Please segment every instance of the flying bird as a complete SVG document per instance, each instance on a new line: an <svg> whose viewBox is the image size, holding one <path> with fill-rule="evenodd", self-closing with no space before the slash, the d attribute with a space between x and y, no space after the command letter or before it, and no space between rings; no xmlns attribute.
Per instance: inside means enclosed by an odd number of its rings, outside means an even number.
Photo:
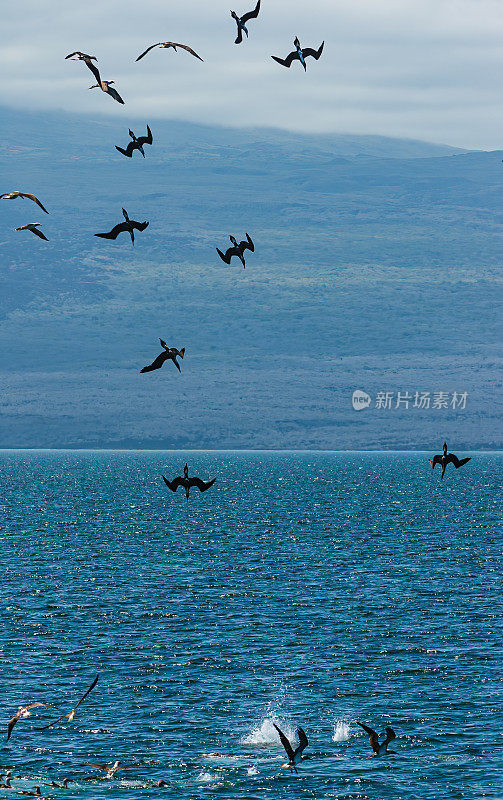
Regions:
<svg viewBox="0 0 503 800"><path fill-rule="evenodd" d="M219 248L216 248L219 255L225 263L230 264L233 256L238 256L245 269L246 263L245 265L244 253L247 248L252 252L255 250L253 242L248 233L246 233L247 239L238 243L234 236L230 235L229 238L232 244L232 247L228 248L224 254Z"/></svg>
<svg viewBox="0 0 503 800"><path fill-rule="evenodd" d="M111 231L104 233L100 233L94 234L95 236L108 239L116 239L120 233L127 231L130 235L133 246L134 246L134 230L144 231L148 227L149 223L148 221L140 222L130 219L126 210L122 208L123 215L125 219L125 222L120 223L113 227Z"/></svg>
<svg viewBox="0 0 503 800"><path fill-rule="evenodd" d="M471 457L460 459L454 454L447 452L447 444L444 440L442 455L436 454L433 458L428 460L433 469L435 468L436 464L440 464L442 468L441 476L441 480L443 479L446 468L449 463L453 463L457 470L471 459Z"/></svg>
<svg viewBox="0 0 503 800"><path fill-rule="evenodd" d="M42 231L38 230L38 227L42 224L37 222L38 223L32 223L26 224L15 229L17 231L29 230L34 234L45 241L49 241Z"/></svg>
<svg viewBox="0 0 503 800"><path fill-rule="evenodd" d="M152 762L146 761L134 764L123 764L118 760L111 764L88 763L81 765L95 768L103 771L106 773L104 777L98 776L94 776L83 779L86 780L100 780L113 778L118 771L126 769L130 769L146 765L154 764L159 762Z"/></svg>
<svg viewBox="0 0 503 800"><path fill-rule="evenodd" d="M204 60L190 47L184 44L177 43L167 41L169 42L162 42L154 44L149 47L140 55L136 59L137 62L143 58L149 52L153 49L157 47L161 49L166 48L164 49L172 48L176 51L178 47L188 52L198 59L202 61Z"/></svg>
<svg viewBox="0 0 503 800"><path fill-rule="evenodd" d="M118 146L115 146L117 150L125 156L131 158L135 149L139 150L145 159L145 153L143 147L145 144L152 145L153 141L153 137L150 128L147 124L147 135L145 136L137 137L131 129L129 129L129 134L132 140L125 149Z"/></svg>
<svg viewBox="0 0 503 800"><path fill-rule="evenodd" d="M120 104L124 104L124 101L115 88L111 88L111 85L115 83L115 81L109 81L103 80L99 77L97 77L98 83L88 88L90 89L99 88L104 92L108 94L115 100Z"/></svg>
<svg viewBox="0 0 503 800"><path fill-rule="evenodd" d="M76 51L71 53L65 57L65 60L70 59L75 61L80 60L84 61L84 62L91 71L99 83L101 82L100 74L98 69L93 63L93 61L97 61L96 57L87 54L80 51Z"/></svg>
<svg viewBox="0 0 503 800"><path fill-rule="evenodd" d="M369 736L369 739L373 752L370 757L377 757L389 754L396 754L395 751L388 750L388 746L392 740L396 739L396 735L392 728L388 727L385 729L386 733L386 737L381 744L379 744L378 735L374 730L362 723L358 722L356 723L365 730Z"/></svg>
<svg viewBox="0 0 503 800"><path fill-rule="evenodd" d="M15 199L19 197L29 199L33 201L47 214L50 214L40 201L34 194L24 193L20 191L16 190L11 192L0 195L0 199Z"/></svg>
<svg viewBox="0 0 503 800"><path fill-rule="evenodd" d="M258 0L255 9L239 17L234 10L230 12L232 17L236 21L237 27L237 37L234 44L240 44L243 40L243 31L248 39L248 31L246 25L247 22L251 19L257 18L259 13L261 0Z"/></svg>
<svg viewBox="0 0 503 800"><path fill-rule="evenodd" d="M286 67L289 69L294 60L299 60L301 63L305 71L307 71L305 59L310 56L318 60L323 52L324 42L323 41L318 50L315 50L311 48L306 48L302 49L298 37L294 38L294 45L296 49L292 52L284 59L272 55L273 60Z"/></svg>
<svg viewBox="0 0 503 800"><path fill-rule="evenodd" d="M77 710L80 705L83 701L91 692L95 687L98 682L99 673L94 680L91 685L69 713L61 716L44 727L38 728L35 730L45 730L51 727L59 722L64 719L68 719L69 722L73 721Z"/></svg>
<svg viewBox="0 0 503 800"><path fill-rule="evenodd" d="M184 358L185 348L179 350L175 348L170 348L163 339L159 339L160 343L164 350L151 364L144 367L140 370L140 374L156 370L161 368L166 360L172 360L180 373L181 371L180 366L176 359L178 355L182 359Z"/></svg>
<svg viewBox="0 0 503 800"><path fill-rule="evenodd" d="M12 731L19 719L24 718L31 716L31 713L34 708L43 707L49 707L49 705L38 701L32 703L25 706L20 706L18 710L14 716L10 720L8 724L7 735L7 742L12 734Z"/></svg>
<svg viewBox="0 0 503 800"><path fill-rule="evenodd" d="M190 489L194 487L198 488L200 492L205 492L215 483L216 478L208 482L203 481L197 477L193 477L189 478L188 473L188 465L185 464L183 477L179 476L175 477L171 482L164 475L162 476L165 483L171 491L176 492L180 485L183 487L185 491L187 501L188 501Z"/></svg>
<svg viewBox="0 0 503 800"><path fill-rule="evenodd" d="M294 751L290 742L286 736L274 722L273 724L279 735L282 744L287 754L289 761L281 766L284 768L288 768L292 769L297 773L296 765L302 761L308 759L308 756L303 756L302 754L304 750L308 745L308 739L304 730L300 726L297 730L297 735L300 743Z"/></svg>

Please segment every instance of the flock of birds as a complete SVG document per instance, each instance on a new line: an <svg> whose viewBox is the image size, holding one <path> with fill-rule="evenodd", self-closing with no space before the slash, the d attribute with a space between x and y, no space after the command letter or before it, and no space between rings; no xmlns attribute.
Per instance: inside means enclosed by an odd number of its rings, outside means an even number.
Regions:
<svg viewBox="0 0 503 800"><path fill-rule="evenodd" d="M275 724L275 728L289 760L281 766L297 771L297 766L308 757L303 754L309 743L307 735L301 726L296 730L299 742L295 748L283 731ZM81 51L75 51L67 55L66 59L83 61L97 81L89 89L99 88L117 102L123 105L124 101L117 90L113 87L114 81L103 80L96 64L97 58ZM188 502L191 487L203 493L213 486L216 479L205 481L196 476L189 477L189 467L185 464L183 476L177 476L171 480L162 476L167 487L174 493L182 486ZM296 60L307 70L306 59L311 57L318 61L323 52L324 42L316 49L302 47L299 38L294 38L294 50L284 58L272 56L275 62L289 69ZM122 208L124 220L107 232L94 234L98 237L115 240L122 233L128 232L134 246L135 231L144 232L149 224L148 220L141 222L130 219L127 210ZM228 265L235 256L246 267L244 254L248 250L254 252L255 244L247 232L246 238L238 242L234 235L230 236L231 245L225 252L216 247L218 255ZM387 747L396 737L394 730L387 726L384 738L380 743L378 733L363 723L357 724L368 734L373 757L379 757L394 753ZM111 779L120 771L160 762L144 761L133 764L126 764L116 761L110 764L96 763L81 765L97 769L104 774L83 778L89 781ZM166 342L160 339L163 350L152 363L142 368L141 373L159 370L169 359L181 371L178 359L184 359L185 348L169 347ZM145 158L144 145L152 145L154 140L151 129L147 124L146 134L138 137L130 128L129 135L131 140L125 148L116 145L116 151L131 159L136 149ZM249 34L247 23L259 16L261 0L258 0L253 10L240 16L232 10L231 15L237 26L236 44L240 44ZM469 457L460 459L449 451L444 441L442 454L435 455L430 461L432 468L439 464L441 468L441 480L449 463L457 469L470 461ZM35 709L50 706L46 703L36 701L29 704L21 706L7 724L7 741L20 720L30 717ZM169 41L152 44L136 58L137 63L155 48L183 50L203 62L201 56L188 45ZM46 730L64 720L72 722L80 705L96 687L99 678L98 674L93 682L71 710L37 730ZM35 202L44 213L49 213L40 200L33 194L16 190L0 195L0 199L27 199ZM28 230L41 239L48 241L38 222L31 222L18 227L17 231ZM0 784L1 789L13 790L12 781L20 778L9 771L5 773L4 782ZM38 784L32 791L18 790L19 794L38 797L42 794ZM66 788L70 779L66 778L59 784L53 781L48 785L59 788ZM162 780L156 784L160 787L168 785Z"/></svg>

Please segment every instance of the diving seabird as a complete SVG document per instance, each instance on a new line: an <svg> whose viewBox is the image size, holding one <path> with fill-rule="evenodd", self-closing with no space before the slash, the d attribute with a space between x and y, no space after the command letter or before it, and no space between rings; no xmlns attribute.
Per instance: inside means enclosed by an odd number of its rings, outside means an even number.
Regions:
<svg viewBox="0 0 503 800"><path fill-rule="evenodd" d="M176 359L178 355L182 359L184 358L185 348L179 350L175 348L170 348L163 339L158 339L165 351L158 355L154 361L140 370L140 374L156 370L161 368L166 360L171 359L180 373L181 371L180 366Z"/></svg>
<svg viewBox="0 0 503 800"><path fill-rule="evenodd" d="M80 51L75 51L65 57L65 60L69 59L77 61L78 60L82 60L92 72L98 82L101 83L101 79L100 74L98 68L91 62L97 61L96 57L87 54Z"/></svg>
<svg viewBox="0 0 503 800"><path fill-rule="evenodd" d="M37 222L38 223L32 223L26 224L15 229L17 231L29 230L34 234L45 241L49 241L42 231L38 230L38 227L42 224Z"/></svg>
<svg viewBox="0 0 503 800"><path fill-rule="evenodd" d="M0 195L0 199L15 199L19 197L29 199L35 202L45 213L50 214L40 201L34 194L26 193L17 190L11 192Z"/></svg>
<svg viewBox="0 0 503 800"><path fill-rule="evenodd" d="M185 490L187 502L189 497L190 488L194 487L198 488L200 492L204 492L210 488L215 483L216 478L208 482L203 481L197 477L193 477L189 478L188 473L188 464L185 463L183 479L180 475L176 477L170 482L164 475L162 476L165 483L171 491L176 492L179 486L182 486Z"/></svg>
<svg viewBox="0 0 503 800"><path fill-rule="evenodd" d="M253 242L248 233L246 233L247 239L238 243L234 236L230 235L229 238L233 246L228 248L224 254L219 248L216 248L219 255L224 262L230 264L233 256L237 256L245 268L245 264L244 253L247 248L252 252L255 250Z"/></svg>
<svg viewBox="0 0 503 800"><path fill-rule="evenodd" d="M428 460L433 469L435 468L436 464L440 464L442 466L441 479L443 479L446 468L449 463L453 463L457 470L471 459L471 457L460 459L454 454L447 452L447 444L444 440L442 455L436 454L433 458Z"/></svg>
<svg viewBox="0 0 503 800"><path fill-rule="evenodd" d="M243 31L248 39L248 32L246 24L250 19L257 18L260 10L260 6L261 0L257 0L257 3L255 9L239 17L234 10L230 12L232 17L236 22L237 26L237 37L234 44L240 44L243 40L242 33L243 35Z"/></svg>
<svg viewBox="0 0 503 800"><path fill-rule="evenodd" d="M318 60L323 52L324 44L323 41L318 50L315 50L311 48L306 48L302 49L298 37L295 37L294 41L294 45L296 49L292 52L284 59L272 55L273 60L288 68L290 67L294 60L299 60L301 63L305 71L307 70L305 58L311 56Z"/></svg>
<svg viewBox="0 0 503 800"><path fill-rule="evenodd" d="M39 707L49 707L49 705L41 702L34 702L25 706L20 706L16 714L9 721L8 725L7 742L11 735L13 729L16 724L20 718L26 718L30 716L32 709Z"/></svg>
<svg viewBox="0 0 503 800"><path fill-rule="evenodd" d="M157 47L161 49L166 48L173 48L176 52L177 48L183 49L191 54L203 62L203 60L192 48L186 45L178 43L172 42L167 41L154 44L147 48L141 55L137 57L136 61L140 60L149 52L153 49Z"/></svg>
<svg viewBox="0 0 503 800"><path fill-rule="evenodd" d="M308 740L305 731L299 726L297 730L297 735L300 743L294 751L292 746L289 740L277 725L274 722L273 724L279 735L281 741L289 759L288 763L282 765L283 768L288 768L292 769L297 773L296 765L302 761L307 759L310 757L302 755L303 751L308 745Z"/></svg>
<svg viewBox="0 0 503 800"><path fill-rule="evenodd" d="M373 752L370 757L377 757L389 754L396 754L395 751L388 750L389 743L396 738L396 735L392 728L388 727L385 729L386 733L386 737L381 744L379 744L378 735L374 730L362 723L358 722L356 723L365 730L369 736L369 739Z"/></svg>
<svg viewBox="0 0 503 800"><path fill-rule="evenodd" d="M150 128L147 124L147 136L136 137L133 131L129 128L129 134L132 140L125 149L118 146L115 146L117 150L125 156L131 158L135 149L138 149L145 159L145 153L143 148L144 144L152 145L153 139Z"/></svg>
<svg viewBox="0 0 503 800"><path fill-rule="evenodd" d="M130 219L126 210L123 207L122 210L125 221L116 225L112 230L106 233L93 234L98 237L115 240L120 233L127 231L129 232L133 246L134 246L134 228L140 231L144 231L148 226L150 222L146 221L141 223Z"/></svg>
<svg viewBox="0 0 503 800"><path fill-rule="evenodd" d="M115 81L110 81L102 80L99 76L98 83L88 88L90 89L99 88L104 92L108 94L115 100L120 104L124 104L124 101L116 90L115 88L111 88L111 84L115 84Z"/></svg>
<svg viewBox="0 0 503 800"><path fill-rule="evenodd" d="M45 730L51 727L56 724L60 721L67 718L69 722L73 721L77 710L79 706L95 687L98 682L99 673L94 680L91 685L84 694L79 700L76 705L69 713L65 714L54 720L49 724L45 726L40 728L36 728L36 730Z"/></svg>

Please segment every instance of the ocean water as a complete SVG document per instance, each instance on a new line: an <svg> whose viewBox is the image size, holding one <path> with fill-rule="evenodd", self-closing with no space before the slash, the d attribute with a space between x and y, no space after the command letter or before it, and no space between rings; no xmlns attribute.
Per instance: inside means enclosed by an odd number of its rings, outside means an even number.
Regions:
<svg viewBox="0 0 503 800"><path fill-rule="evenodd" d="M55 705L17 724L9 742L1 738L0 763L23 777L13 787L26 790L39 783L43 796L90 798L312 798L422 800L445 798L502 798L503 608L501 586L503 456L476 453L464 469L431 472L426 454L399 453L63 452L1 452L2 580L0 584L0 703L4 726L20 704L37 699ZM293 740L299 723L308 733L310 758L293 774L281 768L285 756L272 723L276 722ZM206 494L172 495L160 477L180 474L187 459L191 473L218 480ZM395 756L371 760L368 738L355 722L364 721L380 732L389 724L396 730ZM118 760L129 764L157 760L120 772L112 780L84 781L98 771L81 764ZM69 710L99 671L99 683L74 717L45 732L34 729ZM67 791L48 787L49 780L74 778ZM161 778L169 785L161 790L154 785Z"/></svg>

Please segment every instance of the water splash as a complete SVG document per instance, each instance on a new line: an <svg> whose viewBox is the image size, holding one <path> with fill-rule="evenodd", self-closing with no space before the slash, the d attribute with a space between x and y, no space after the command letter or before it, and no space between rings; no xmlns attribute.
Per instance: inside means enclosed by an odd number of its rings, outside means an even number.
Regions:
<svg viewBox="0 0 503 800"><path fill-rule="evenodd" d="M280 744L278 733L274 727L274 722L278 725L289 739L295 740L296 729L290 724L282 720L275 716L268 716L252 729L250 733L244 736L241 740L243 744L256 745L276 745Z"/></svg>
<svg viewBox="0 0 503 800"><path fill-rule="evenodd" d="M214 775L208 772L201 772L198 776L196 780L201 783L207 783L212 782L218 779L216 775Z"/></svg>
<svg viewBox="0 0 503 800"><path fill-rule="evenodd" d="M337 742L346 741L350 738L350 727L348 723L343 720L337 720L334 725L334 731L332 739L333 742Z"/></svg>
<svg viewBox="0 0 503 800"><path fill-rule="evenodd" d="M257 769L256 766L251 766L253 767L248 768L247 773L248 776L252 776L257 775L259 774Z"/></svg>

